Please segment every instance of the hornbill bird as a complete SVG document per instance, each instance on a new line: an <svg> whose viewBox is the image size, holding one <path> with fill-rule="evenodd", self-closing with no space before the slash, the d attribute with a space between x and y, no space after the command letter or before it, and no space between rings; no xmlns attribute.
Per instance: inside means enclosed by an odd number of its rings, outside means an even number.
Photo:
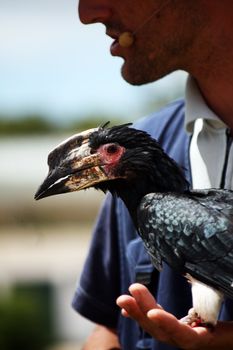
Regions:
<svg viewBox="0 0 233 350"><path fill-rule="evenodd" d="M108 127L106 125L77 134L66 140L55 148L48 156L49 173L35 195L36 200L52 195L94 187L105 192L109 191L123 200L141 237L155 267L160 271L165 261L171 268L187 277L192 286L193 307L184 321L191 325L198 324L215 325L217 320L222 301L225 296L233 299L233 191L220 189L191 190L181 168L163 151L158 142L145 132L132 128L130 123L118 126Z"/></svg>

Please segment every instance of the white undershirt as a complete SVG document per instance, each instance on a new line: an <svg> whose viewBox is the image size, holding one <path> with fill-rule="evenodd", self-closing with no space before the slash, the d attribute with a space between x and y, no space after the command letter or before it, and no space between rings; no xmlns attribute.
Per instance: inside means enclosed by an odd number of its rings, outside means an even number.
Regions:
<svg viewBox="0 0 233 350"><path fill-rule="evenodd" d="M206 104L193 78L188 76L186 87L186 101L185 122L187 131L192 133L192 136L190 146L190 161L193 187L194 189L213 188L218 188L220 187L227 150L227 143L226 126L209 108ZM233 149L232 145L229 149L229 153L224 188L233 189Z"/></svg>

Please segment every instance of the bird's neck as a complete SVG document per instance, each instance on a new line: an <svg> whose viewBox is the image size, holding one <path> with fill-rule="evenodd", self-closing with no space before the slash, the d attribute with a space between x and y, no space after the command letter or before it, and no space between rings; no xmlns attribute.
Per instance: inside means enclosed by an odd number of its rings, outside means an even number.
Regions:
<svg viewBox="0 0 233 350"><path fill-rule="evenodd" d="M167 157L158 163L157 161L146 167L139 172L138 171L136 177L127 181L121 181L114 187L114 191L124 202L129 211L130 214L133 219L136 226L137 226L137 209L141 201L144 196L150 193L166 193L171 192L182 193L188 189L189 185L184 176L181 170L178 166L173 160Z"/></svg>

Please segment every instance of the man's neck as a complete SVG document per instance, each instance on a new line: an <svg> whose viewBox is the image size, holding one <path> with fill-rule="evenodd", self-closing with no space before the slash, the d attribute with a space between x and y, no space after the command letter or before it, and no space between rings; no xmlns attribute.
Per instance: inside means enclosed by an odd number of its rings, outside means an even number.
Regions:
<svg viewBox="0 0 233 350"><path fill-rule="evenodd" d="M233 131L233 49L232 45L233 33L232 25L233 15L233 2L229 0L227 10L225 1L213 2L207 1L203 3L205 13L210 15L206 16L207 25L199 32L199 36L192 46L191 55L186 62L186 69L195 79L204 99L211 110Z"/></svg>
<svg viewBox="0 0 233 350"><path fill-rule="evenodd" d="M231 76L230 71L227 78L220 80L219 76L211 77L207 80L203 79L197 79L197 83L202 94L206 102L213 112L233 131L233 72Z"/></svg>
<svg viewBox="0 0 233 350"><path fill-rule="evenodd" d="M207 1L205 5L210 14L210 18L208 24L200 34L200 38L196 42L194 47L193 56L189 58L190 65L188 70L195 79L200 90L207 104L214 113L233 131L233 53L232 40L233 36L232 21L233 2L229 2L229 7L226 11L226 4L224 1L218 2L213 6L212 2Z"/></svg>

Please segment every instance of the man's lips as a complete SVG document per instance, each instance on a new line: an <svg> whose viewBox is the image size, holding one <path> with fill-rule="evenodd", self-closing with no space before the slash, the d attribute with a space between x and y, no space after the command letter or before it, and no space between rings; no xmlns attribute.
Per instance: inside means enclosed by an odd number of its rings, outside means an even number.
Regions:
<svg viewBox="0 0 233 350"><path fill-rule="evenodd" d="M114 56L118 55L120 52L120 48L122 47L120 47L118 39L115 39L111 45L110 50L111 54Z"/></svg>
<svg viewBox="0 0 233 350"><path fill-rule="evenodd" d="M117 40L119 37L121 33L119 32L108 30L106 30L106 35L110 37L115 40Z"/></svg>
<svg viewBox="0 0 233 350"><path fill-rule="evenodd" d="M116 56L117 55L120 48L119 42L118 39L120 34L116 33L106 32L107 35L113 39L113 41L110 47L110 51L113 56Z"/></svg>
<svg viewBox="0 0 233 350"><path fill-rule="evenodd" d="M106 30L106 35L107 35L113 39L113 41L110 47L110 51L112 56L122 56L123 50L124 52L124 47L122 47L119 43L119 37L124 33L123 29L120 33L120 31L116 31Z"/></svg>
<svg viewBox="0 0 233 350"><path fill-rule="evenodd" d="M110 51L112 56L122 56L122 48L119 43L119 38L122 33L120 32L116 32L106 31L106 34L113 39L113 41L110 47Z"/></svg>

